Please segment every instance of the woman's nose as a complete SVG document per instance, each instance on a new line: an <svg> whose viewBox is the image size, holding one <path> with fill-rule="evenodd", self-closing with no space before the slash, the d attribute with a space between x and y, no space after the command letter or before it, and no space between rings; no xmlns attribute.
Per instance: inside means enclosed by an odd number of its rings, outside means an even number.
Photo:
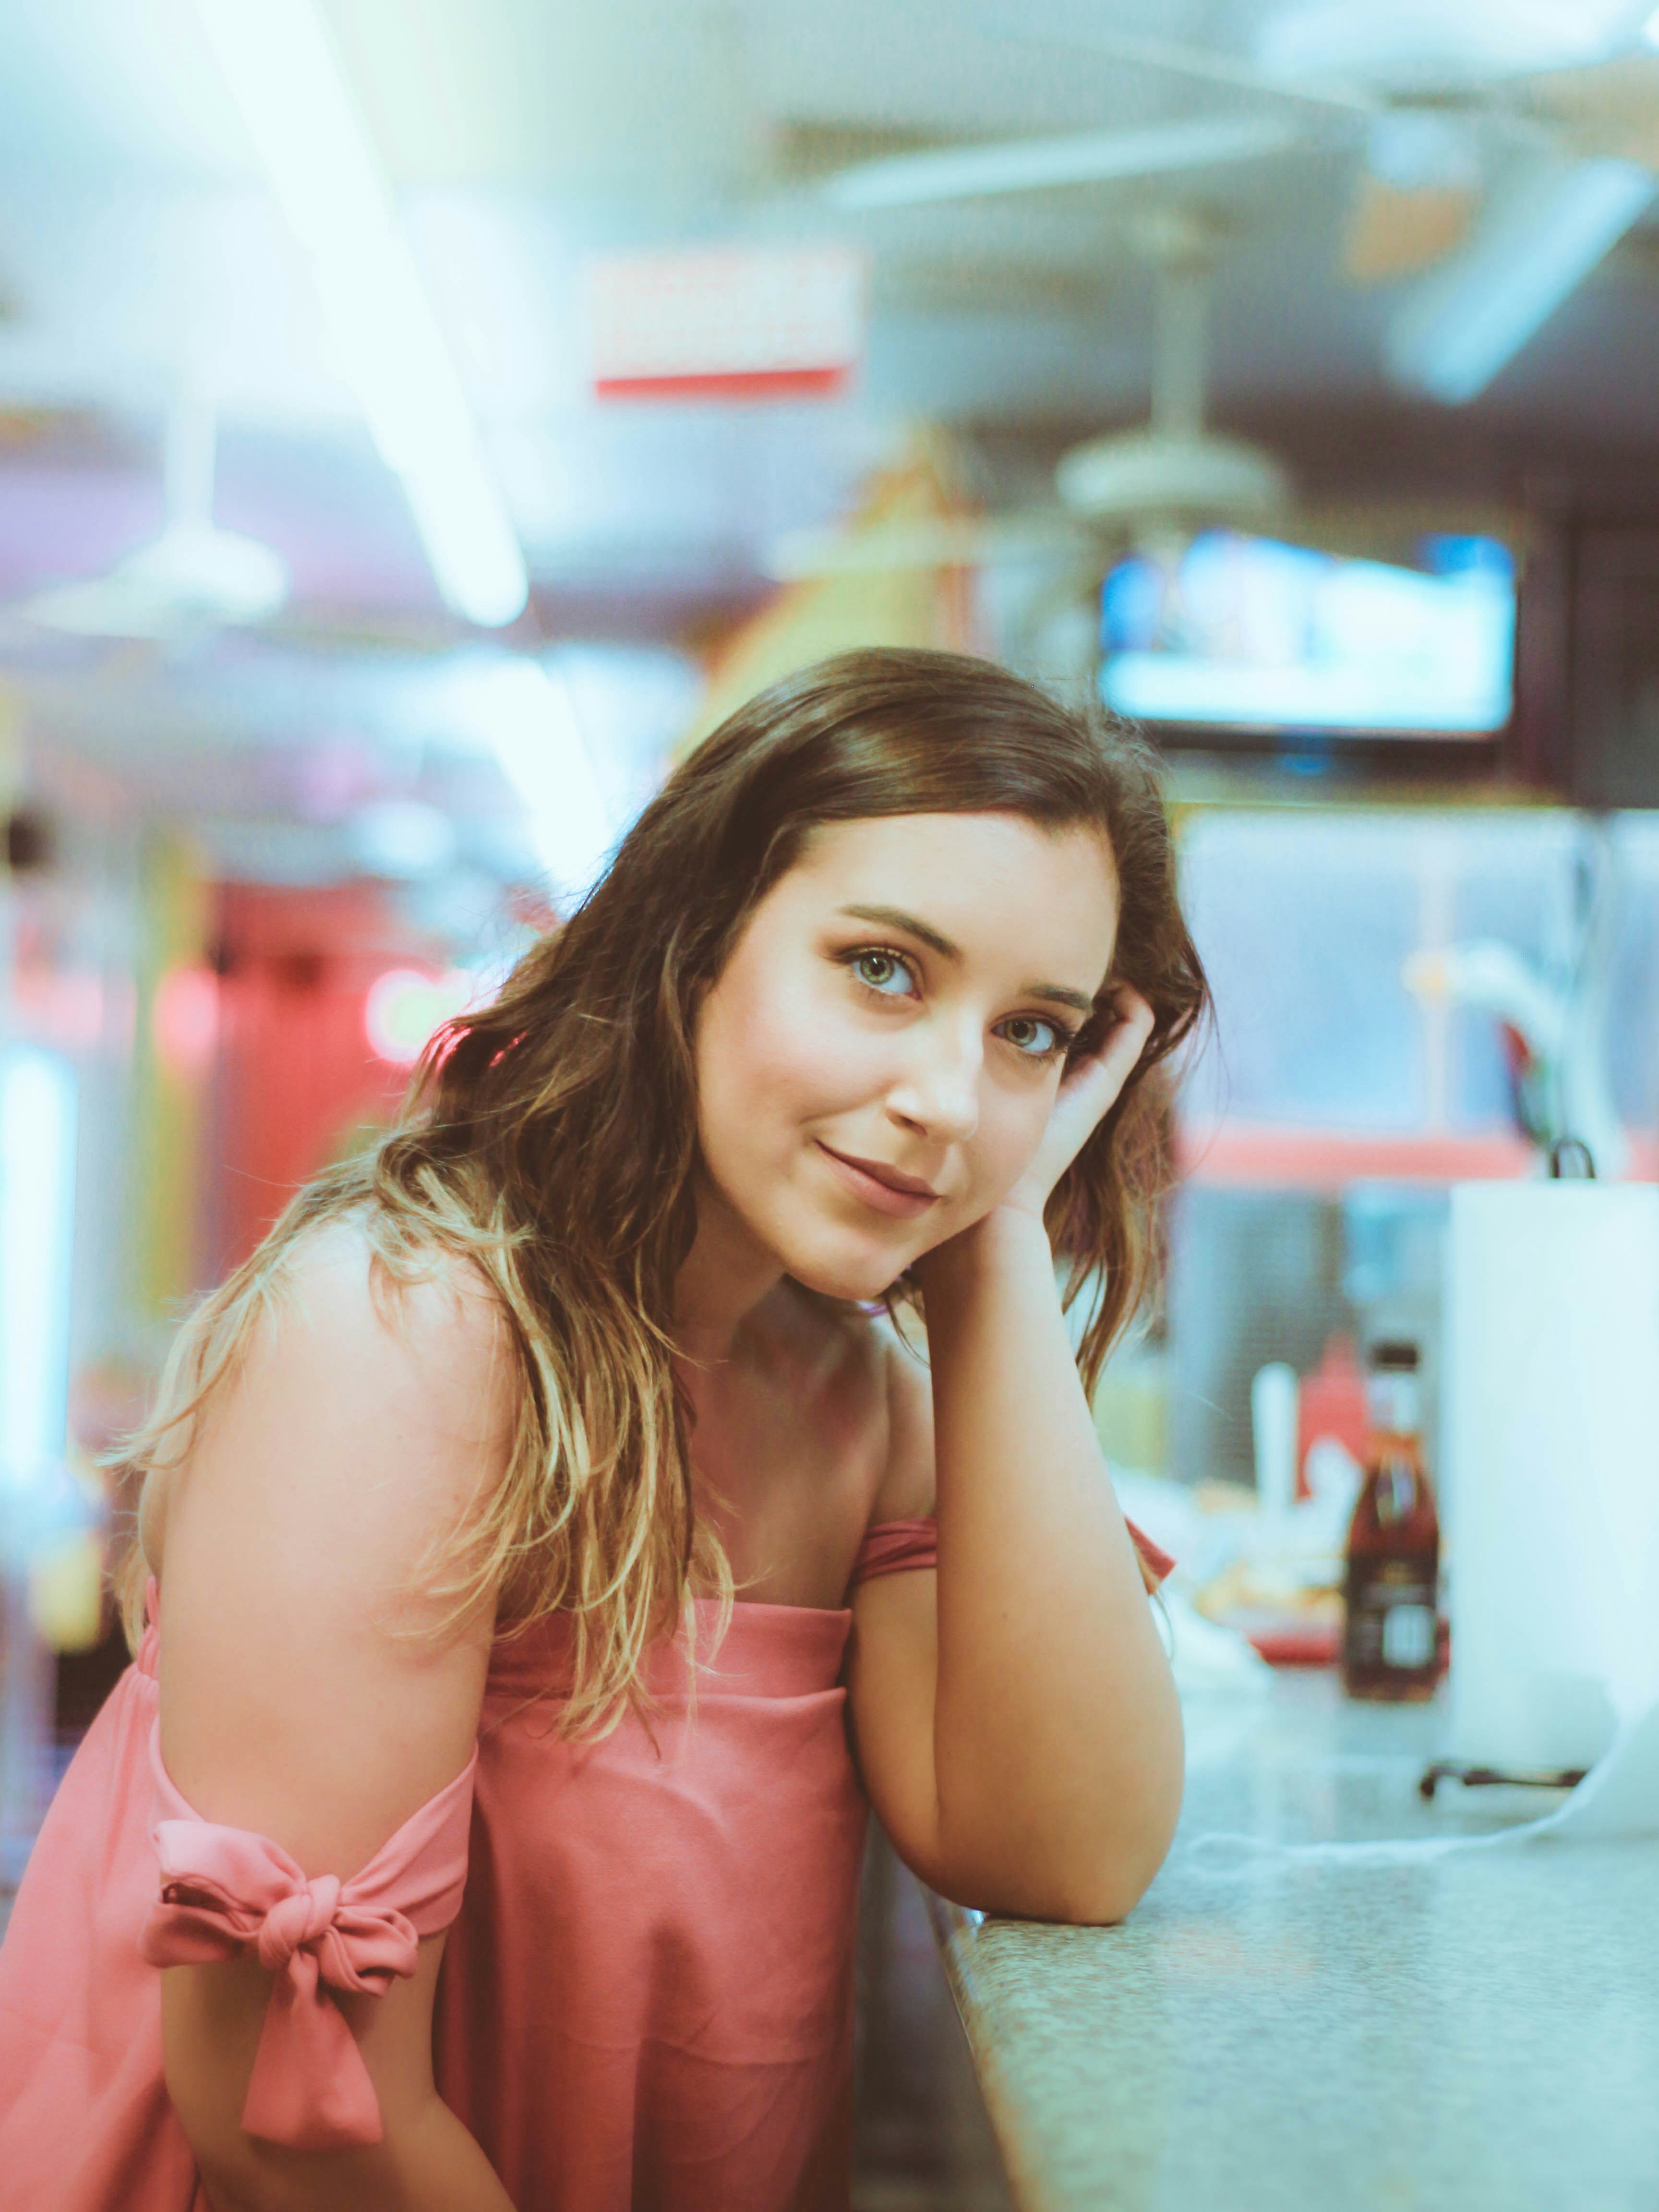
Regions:
<svg viewBox="0 0 1659 2212"><path fill-rule="evenodd" d="M936 1030L915 1038L915 1047L898 1081L890 1091L888 1103L895 1115L942 1141L963 1143L976 1131L979 1116L979 1090L984 1054L976 1026L971 1037Z"/></svg>

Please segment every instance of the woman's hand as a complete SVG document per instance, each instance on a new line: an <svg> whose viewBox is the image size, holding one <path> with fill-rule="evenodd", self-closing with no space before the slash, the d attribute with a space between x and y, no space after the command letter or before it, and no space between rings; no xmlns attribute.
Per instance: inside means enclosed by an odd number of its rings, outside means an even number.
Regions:
<svg viewBox="0 0 1659 2212"><path fill-rule="evenodd" d="M1118 1099L1140 1058L1155 1024L1154 1011L1140 994L1127 984L1119 986L1114 995L1114 1019L1097 1049L1076 1061L1064 1074L1044 1135L1033 1158L1002 1203L1002 1210L1030 1213L1041 1223L1048 1198L1097 1125Z"/></svg>
<svg viewBox="0 0 1659 2212"><path fill-rule="evenodd" d="M1023 1917L1093 1923L1120 1920L1140 1896L1168 1850L1179 1809L1184 1767L1179 1705L1133 1546L1111 1490L1068 1334L1042 1211L1058 1182L1129 1082L1154 1025L1152 1010L1137 993L1120 987L1102 1046L1068 1070L1035 1154L1001 1205L921 1257L915 1271L926 1300L928 1372L895 1367L906 1380L891 1401L896 1455L924 1454L927 1411L933 1415L938 1575L892 1575L857 1591L849 1665L854 1734L867 1789L898 1850L933 1887L967 1905ZM925 1474L905 1476L907 1499L926 1492Z"/></svg>
<svg viewBox="0 0 1659 2212"><path fill-rule="evenodd" d="M1023 1223L1032 1220L1047 1244L1043 1215L1050 1195L1096 1127L1116 1102L1141 1057L1156 1021L1152 1007L1132 986L1120 985L1114 994L1114 1019L1097 1048L1070 1066L1062 1078L1042 1139L1027 1167L1003 1200L988 1215L919 1257L914 1273L925 1296L942 1269L952 1269L967 1261L997 1220L1015 1222L1022 1238L1030 1234Z"/></svg>

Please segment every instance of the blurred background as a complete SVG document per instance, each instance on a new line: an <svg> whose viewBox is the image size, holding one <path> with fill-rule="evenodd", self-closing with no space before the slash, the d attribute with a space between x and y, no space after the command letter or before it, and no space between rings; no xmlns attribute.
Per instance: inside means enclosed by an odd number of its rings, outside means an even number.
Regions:
<svg viewBox="0 0 1659 2212"><path fill-rule="evenodd" d="M1659 1176L1659 29L1648 0L3 0L0 21L0 1521L6 1576L0 1847L14 1879L54 1774L125 1658L99 1580L116 1514L95 1459L140 1409L181 1304L245 1255L301 1179L382 1125L425 1038L578 896L674 757L755 687L826 652L872 641L959 647L1105 697L1164 745L1188 906L1219 1014L1176 1112L1168 1296L1107 1370L1097 1416L1125 1480L1243 1510L1257 1469L1252 1380L1270 1364L1297 1378L1297 1491L1321 1442L1360 1451L1365 1347L1402 1334L1421 1346L1432 1470L1441 1243L1452 1181L1534 1174L1555 1138L1582 1139L1603 1176ZM917 1899L872 1872L861 2153L866 2205L1002 2201Z"/></svg>

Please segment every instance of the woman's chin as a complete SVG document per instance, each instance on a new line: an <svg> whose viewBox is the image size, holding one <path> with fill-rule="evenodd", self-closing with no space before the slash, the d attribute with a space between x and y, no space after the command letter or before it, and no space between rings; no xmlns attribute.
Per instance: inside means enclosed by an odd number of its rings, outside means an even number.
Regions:
<svg viewBox="0 0 1659 2212"><path fill-rule="evenodd" d="M878 1250L862 1253L832 1253L820 1249L799 1252L787 1258L787 1273L805 1288L825 1297L867 1304L878 1303L916 1256L908 1251Z"/></svg>
<svg viewBox="0 0 1659 2212"><path fill-rule="evenodd" d="M799 1266L787 1270L792 1279L811 1292L836 1301L868 1305L878 1304L896 1277L889 1273L884 1280L879 1271L851 1271Z"/></svg>

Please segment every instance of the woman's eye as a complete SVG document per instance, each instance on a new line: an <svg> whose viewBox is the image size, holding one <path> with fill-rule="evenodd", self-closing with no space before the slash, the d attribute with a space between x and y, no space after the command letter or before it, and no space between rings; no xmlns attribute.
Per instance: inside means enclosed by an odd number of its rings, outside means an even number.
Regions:
<svg viewBox="0 0 1659 2212"><path fill-rule="evenodd" d="M868 988L884 995L904 995L915 989L915 979L906 963L895 953L878 949L866 949L852 956L851 964L858 979Z"/></svg>
<svg viewBox="0 0 1659 2212"><path fill-rule="evenodd" d="M1001 1035L1024 1055L1037 1059L1048 1059L1065 1051L1072 1041L1071 1036L1054 1023L1032 1017L1014 1017L1001 1024Z"/></svg>

